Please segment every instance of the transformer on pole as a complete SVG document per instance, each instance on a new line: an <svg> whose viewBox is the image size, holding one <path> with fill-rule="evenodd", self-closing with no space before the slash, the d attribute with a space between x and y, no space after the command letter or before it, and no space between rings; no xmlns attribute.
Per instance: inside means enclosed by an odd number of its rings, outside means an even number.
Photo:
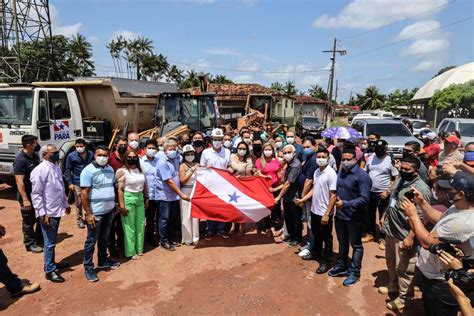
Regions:
<svg viewBox="0 0 474 316"><path fill-rule="evenodd" d="M54 60L53 55L53 48L49 4L49 0L0 0L0 82L23 82L23 75L28 69L41 67L47 69L48 77L51 71ZM52 58L48 58L49 64L40 64L33 60L22 60L21 55L21 48L23 44L31 41L40 41L44 42L51 57Z"/></svg>

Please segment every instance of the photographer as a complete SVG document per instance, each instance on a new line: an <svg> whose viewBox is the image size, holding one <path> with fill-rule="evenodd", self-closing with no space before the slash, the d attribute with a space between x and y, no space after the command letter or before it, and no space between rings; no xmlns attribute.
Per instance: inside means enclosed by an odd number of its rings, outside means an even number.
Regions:
<svg viewBox="0 0 474 316"><path fill-rule="evenodd" d="M474 245L469 241L474 235L474 175L463 172L458 172L451 181L451 185L455 190L450 198L454 205L444 213L440 213L425 200L420 192L413 188L415 204L405 198L401 207L407 216L417 239L422 246L418 260L417 266L421 273L421 287L423 294L423 302L426 315L456 315L459 309L459 305L451 292L444 275L446 271L443 266L438 256L438 252L432 253L428 250L431 245L438 244L441 238L460 241L459 247L467 257L474 255ZM431 232L427 231L417 213L416 204L421 208L426 218L435 225ZM437 246L446 249L446 244Z"/></svg>

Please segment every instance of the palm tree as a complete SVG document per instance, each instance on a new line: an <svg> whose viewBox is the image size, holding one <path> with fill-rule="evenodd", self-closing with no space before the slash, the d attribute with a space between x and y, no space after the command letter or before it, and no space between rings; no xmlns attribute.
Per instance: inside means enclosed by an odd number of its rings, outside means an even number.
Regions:
<svg viewBox="0 0 474 316"><path fill-rule="evenodd" d="M179 69L178 69L176 65L172 65L168 70L168 79L169 81L173 81L179 84L180 83L181 83L184 78L184 71Z"/></svg>
<svg viewBox="0 0 474 316"><path fill-rule="evenodd" d="M279 83L281 82L276 81L271 84L270 89L280 93L284 93L285 91L283 84Z"/></svg>
<svg viewBox="0 0 474 316"><path fill-rule="evenodd" d="M70 67L75 70L75 76L93 76L95 67L92 60L92 45L86 40L85 36L80 34L76 34L68 43L70 53L69 54L68 64L70 64Z"/></svg>
<svg viewBox="0 0 474 316"><path fill-rule="evenodd" d="M211 79L210 75L209 78L209 82L219 84L229 84L233 83L233 81L229 79L224 75L216 75L217 76Z"/></svg>
<svg viewBox="0 0 474 316"><path fill-rule="evenodd" d="M374 86L370 86L366 88L365 95L363 96L363 100L361 105L363 109L370 109L368 110L381 108L383 105L385 100L385 96L382 94L380 94L378 88Z"/></svg>
<svg viewBox="0 0 474 316"><path fill-rule="evenodd" d="M297 90L293 82L291 81L289 81L285 83L284 87L284 91L288 96L292 96L297 94Z"/></svg>
<svg viewBox="0 0 474 316"><path fill-rule="evenodd" d="M181 82L179 87L182 89L190 88L194 87L198 87L200 84L199 76L198 73L193 70L188 70L185 76L185 79Z"/></svg>
<svg viewBox="0 0 474 316"><path fill-rule="evenodd" d="M311 86L308 90L308 94L313 97L321 99L326 100L328 99L327 94L321 86L317 84L313 85L311 85Z"/></svg>

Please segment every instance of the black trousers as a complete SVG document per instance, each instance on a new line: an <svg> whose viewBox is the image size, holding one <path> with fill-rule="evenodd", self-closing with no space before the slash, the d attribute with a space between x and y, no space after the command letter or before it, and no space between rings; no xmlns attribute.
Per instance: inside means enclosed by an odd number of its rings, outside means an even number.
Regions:
<svg viewBox="0 0 474 316"><path fill-rule="evenodd" d="M43 238L41 228L35 214L35 210L33 208L30 210L26 210L22 207L19 209L21 210L22 222L23 242L26 249L34 244L43 245Z"/></svg>
<svg viewBox="0 0 474 316"><path fill-rule="evenodd" d="M119 213L114 215L114 217L111 228L110 227L109 244L109 249L112 250L116 250L116 248L123 249L124 249L124 236L122 224L121 220L121 216Z"/></svg>
<svg viewBox="0 0 474 316"><path fill-rule="evenodd" d="M311 230L314 236L314 244L313 251L316 257L321 259L326 263L332 263L333 241L332 232L333 220L331 215L328 222L325 226L321 224L322 216L312 213L311 214Z"/></svg>
<svg viewBox="0 0 474 316"><path fill-rule="evenodd" d="M302 240L302 231L303 227L302 216L302 208L297 206L293 201L284 201L284 217L286 225L287 231L291 240L301 242Z"/></svg>
<svg viewBox="0 0 474 316"><path fill-rule="evenodd" d="M377 232L376 215L378 209L379 217L381 219L385 211L389 205L390 197L383 199L380 197L380 193L372 193L371 191L369 202L367 206L367 214L365 219L364 228L363 234L370 234L375 236ZM380 230L380 239L384 239L384 233Z"/></svg>
<svg viewBox="0 0 474 316"><path fill-rule="evenodd" d="M436 280L432 280L425 277L421 272L422 271L417 270L417 273L420 277L420 287L422 291L422 297L425 315L434 316L456 316L459 310L459 306L456 300L449 290L449 286L446 281Z"/></svg>
<svg viewBox="0 0 474 316"><path fill-rule="evenodd" d="M0 282L4 284L8 291L12 294L18 293L22 290L24 286L22 282L18 277L17 275L12 272L8 266L8 260L4 253L2 249L0 249Z"/></svg>
<svg viewBox="0 0 474 316"><path fill-rule="evenodd" d="M153 200L149 200L148 202L148 206L145 210L145 222L146 220L145 229L145 239L148 244L152 244L155 240L155 229L157 226L158 210L158 202Z"/></svg>

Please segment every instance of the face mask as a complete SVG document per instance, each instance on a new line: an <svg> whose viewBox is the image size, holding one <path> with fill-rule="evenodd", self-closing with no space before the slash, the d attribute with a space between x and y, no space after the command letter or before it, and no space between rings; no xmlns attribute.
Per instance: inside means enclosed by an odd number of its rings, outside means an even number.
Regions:
<svg viewBox="0 0 474 316"><path fill-rule="evenodd" d="M185 155L185 160L188 162L193 162L195 158L195 156L193 155L187 155L186 157Z"/></svg>
<svg viewBox="0 0 474 316"><path fill-rule="evenodd" d="M85 147L76 147L76 151L81 154L85 152Z"/></svg>
<svg viewBox="0 0 474 316"><path fill-rule="evenodd" d="M455 192L447 192L448 199L449 203L453 204L458 201L460 200L455 200L455 196L457 195L457 192L453 191Z"/></svg>
<svg viewBox="0 0 474 316"><path fill-rule="evenodd" d="M261 140L265 142L267 138L266 136L267 135L263 133L263 134L260 135L260 138L263 139Z"/></svg>
<svg viewBox="0 0 474 316"><path fill-rule="evenodd" d="M279 157L277 158L280 164L283 164L285 160L284 159L283 157Z"/></svg>
<svg viewBox="0 0 474 316"><path fill-rule="evenodd" d="M225 142L224 140L224 147L229 148L231 147L232 143L230 140L226 140Z"/></svg>
<svg viewBox="0 0 474 316"><path fill-rule="evenodd" d="M407 172L400 170L399 172L401 179L403 179L405 181L409 181L413 180L416 176L415 173L411 172Z"/></svg>
<svg viewBox="0 0 474 316"><path fill-rule="evenodd" d="M147 149L146 151L146 155L149 157L153 157L155 156L157 151L155 150L157 149Z"/></svg>
<svg viewBox="0 0 474 316"><path fill-rule="evenodd" d="M159 151L163 152L164 151L164 147L163 146L159 146L158 149Z"/></svg>
<svg viewBox="0 0 474 316"><path fill-rule="evenodd" d="M283 155L285 156L284 157L286 161L290 162L294 157L294 153L288 153Z"/></svg>
<svg viewBox="0 0 474 316"><path fill-rule="evenodd" d="M173 159L176 158L177 154L177 151L173 150L169 150L166 154L166 155L169 159Z"/></svg>
<svg viewBox="0 0 474 316"><path fill-rule="evenodd" d="M108 157L97 157L96 156L95 161L99 166L104 166L106 165L108 161Z"/></svg>
<svg viewBox="0 0 474 316"><path fill-rule="evenodd" d="M341 148L344 147L344 143L342 142L337 142L337 147Z"/></svg>
<svg viewBox="0 0 474 316"><path fill-rule="evenodd" d="M376 148L375 151L375 153L377 157L381 157L385 155L385 153L386 153L384 149L382 149Z"/></svg>
<svg viewBox="0 0 474 316"><path fill-rule="evenodd" d="M265 150L264 152L264 156L267 157L271 157L273 155L273 151L271 150Z"/></svg>
<svg viewBox="0 0 474 316"><path fill-rule="evenodd" d="M38 143L34 149L34 152L39 152L41 149L41 147Z"/></svg>
<svg viewBox="0 0 474 316"><path fill-rule="evenodd" d="M212 141L213 147L217 149L221 148L222 146L222 141L218 140L220 141Z"/></svg>
<svg viewBox="0 0 474 316"><path fill-rule="evenodd" d="M282 148L283 144L282 142L276 142L275 144L278 149Z"/></svg>
<svg viewBox="0 0 474 316"><path fill-rule="evenodd" d="M314 152L312 148L305 148L303 151L306 155L310 155Z"/></svg>
<svg viewBox="0 0 474 316"><path fill-rule="evenodd" d="M355 167L356 163L354 162L348 161L344 161L343 160L342 165L346 170L350 170Z"/></svg>
<svg viewBox="0 0 474 316"><path fill-rule="evenodd" d="M246 155L247 152L246 149L240 149L236 152L238 152L238 155L242 157Z"/></svg>
<svg viewBox="0 0 474 316"><path fill-rule="evenodd" d="M365 148L366 150L368 146L365 144L361 144L361 149L365 150Z"/></svg>
<svg viewBox="0 0 474 316"><path fill-rule="evenodd" d="M328 163L328 159L326 158L317 158L316 161L319 166L323 166L323 167L327 165Z"/></svg>
<svg viewBox="0 0 474 316"><path fill-rule="evenodd" d="M129 144L130 148L135 149L137 149L139 145L139 142L135 140L133 140L129 142Z"/></svg>
<svg viewBox="0 0 474 316"><path fill-rule="evenodd" d="M125 146L119 146L118 149L119 154L123 155L127 151L127 147Z"/></svg>
<svg viewBox="0 0 474 316"><path fill-rule="evenodd" d="M470 163L474 162L474 151L466 151L464 157L464 162L467 163L472 162Z"/></svg>
<svg viewBox="0 0 474 316"><path fill-rule="evenodd" d="M197 140L192 143L194 143L194 147L203 147L203 141L201 140Z"/></svg>
<svg viewBox="0 0 474 316"><path fill-rule="evenodd" d="M254 144L253 146L253 150L256 152L260 152L262 148L262 145L258 144Z"/></svg>
<svg viewBox="0 0 474 316"><path fill-rule="evenodd" d="M246 144L247 142L247 145L250 145L252 141L250 138L244 138L243 140Z"/></svg>
<svg viewBox="0 0 474 316"><path fill-rule="evenodd" d="M49 161L54 162L60 161L59 160L59 152L57 152L53 153L53 154L49 156Z"/></svg>
<svg viewBox="0 0 474 316"><path fill-rule="evenodd" d="M295 138L293 137L287 137L287 143L290 144L294 144L295 140Z"/></svg>
<svg viewBox="0 0 474 316"><path fill-rule="evenodd" d="M136 165L138 162L138 158L127 158L127 163L130 165Z"/></svg>

